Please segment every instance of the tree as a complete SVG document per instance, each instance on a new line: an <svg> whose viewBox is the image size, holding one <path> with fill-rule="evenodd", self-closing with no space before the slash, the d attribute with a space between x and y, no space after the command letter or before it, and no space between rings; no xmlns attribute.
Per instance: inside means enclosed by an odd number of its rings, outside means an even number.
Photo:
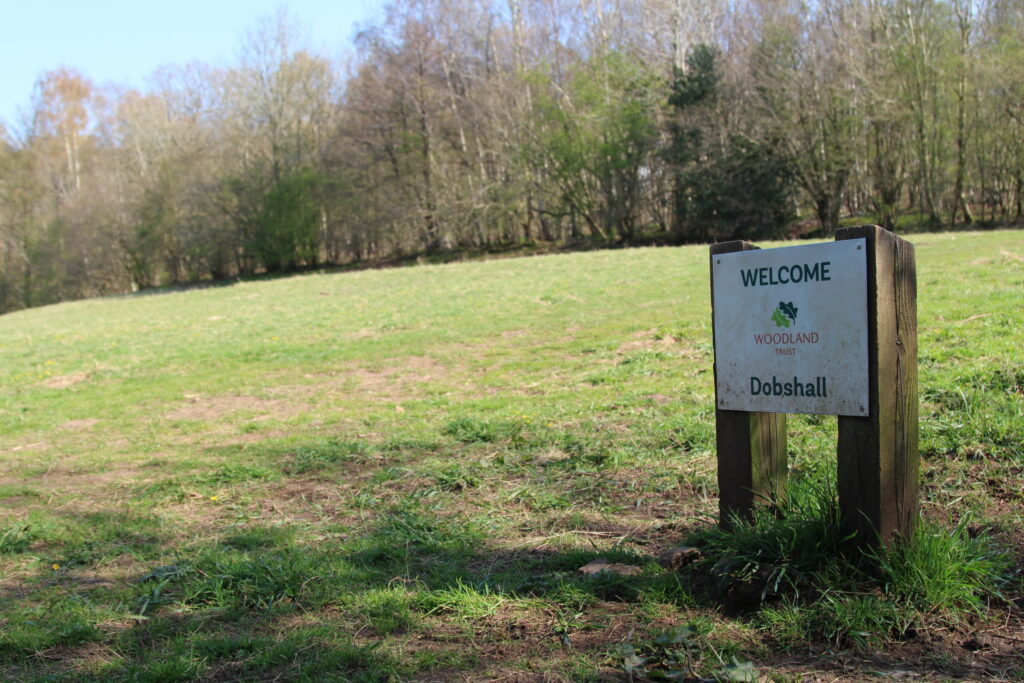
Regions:
<svg viewBox="0 0 1024 683"><path fill-rule="evenodd" d="M765 117L772 136L779 141L792 164L796 181L810 202L821 228L830 229L838 225L845 190L853 172L861 129L863 87L854 68L856 62L845 51L846 41L855 39L847 29L842 7L825 2L817 6L814 14L806 7L799 14L784 16L776 24L767 26L752 55L752 67L760 113Z"/></svg>
<svg viewBox="0 0 1024 683"><path fill-rule="evenodd" d="M625 55L613 53L580 68L574 73L567 90L562 90L549 81L534 99L538 127L528 150L547 170L548 189L555 193L550 204L561 203L572 221L583 220L590 234L603 240L634 241L644 220L644 186L652 156L657 144L657 121L660 93L654 78L643 65Z"/></svg>
<svg viewBox="0 0 1024 683"><path fill-rule="evenodd" d="M85 141L94 87L80 72L64 68L47 72L37 81L33 121L33 136L40 142L44 141L59 145L63 157L60 171L54 171L54 182L63 197L80 188L82 171L81 148Z"/></svg>
<svg viewBox="0 0 1024 683"><path fill-rule="evenodd" d="M701 173L693 168L705 154L709 143L708 136L713 125L713 111L721 77L718 68L717 50L706 44L698 44L686 56L686 70L675 67L668 102L674 113L669 122L670 143L665 155L674 172L673 202L675 213L673 225L673 235L676 242L707 241L710 236L710 228L703 211L694 208L696 196L700 194Z"/></svg>
<svg viewBox="0 0 1024 683"><path fill-rule="evenodd" d="M317 231L321 212L318 198L320 181L319 174L311 168L295 171L280 179L264 194L256 220L257 227L254 233L251 247L268 272L292 270L301 265L316 265L318 249Z"/></svg>
<svg viewBox="0 0 1024 683"><path fill-rule="evenodd" d="M301 40L297 29L283 11L262 23L246 40L241 67L224 75L224 99L228 125L227 138L231 141L220 188L223 209L237 228L239 272L252 272L258 265L271 271L317 263L319 255L319 234L314 225L311 238L307 217L314 208L319 220L325 219L327 210L314 188L320 188L325 156L335 122L335 75L328 62L294 46ZM288 216L303 217L300 223L287 223Z"/></svg>

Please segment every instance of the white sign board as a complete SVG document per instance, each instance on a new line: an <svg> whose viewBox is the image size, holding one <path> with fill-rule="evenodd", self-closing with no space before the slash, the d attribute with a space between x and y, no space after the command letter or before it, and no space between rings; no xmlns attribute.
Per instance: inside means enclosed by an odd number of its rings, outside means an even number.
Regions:
<svg viewBox="0 0 1024 683"><path fill-rule="evenodd" d="M713 298L717 406L727 410L868 416L868 349L867 268L865 239L856 239L802 246L725 253L712 256Z"/></svg>

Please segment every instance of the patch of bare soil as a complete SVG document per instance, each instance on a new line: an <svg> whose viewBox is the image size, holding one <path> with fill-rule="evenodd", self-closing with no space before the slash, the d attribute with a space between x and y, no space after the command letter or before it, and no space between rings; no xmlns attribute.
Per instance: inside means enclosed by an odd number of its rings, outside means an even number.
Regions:
<svg viewBox="0 0 1024 683"><path fill-rule="evenodd" d="M280 417L286 417L300 413L303 407L285 399L271 399L242 395L226 395L213 397L191 396L186 399L187 403L167 413L166 417L173 420L198 420L209 421L219 419L231 414L244 411L257 412Z"/></svg>
<svg viewBox="0 0 1024 683"><path fill-rule="evenodd" d="M290 521L302 520L307 522L322 521L326 517L330 517L333 523L349 522L354 525L371 515L370 510L364 515L353 513L349 505L350 497L357 488L350 484L342 485L338 483L293 479L278 485L265 487L254 504L257 509L255 517L274 517Z"/></svg>
<svg viewBox="0 0 1024 683"><path fill-rule="evenodd" d="M980 452L964 455L951 454L922 462L923 478L923 500L927 501L923 508L925 515L943 523L957 520L962 512L972 508L982 510L980 517L997 521L1020 513L1024 493L1024 469L1019 466L1002 462L985 453Z"/></svg>
<svg viewBox="0 0 1024 683"><path fill-rule="evenodd" d="M28 506L38 501L37 496L25 495L18 495L14 496L9 496L0 498L0 509L7 511L17 507Z"/></svg>
<svg viewBox="0 0 1024 683"><path fill-rule="evenodd" d="M1002 249L1000 251L1000 255L1003 259L1012 261L1020 263L1024 263L1024 256L1019 254Z"/></svg>
<svg viewBox="0 0 1024 683"><path fill-rule="evenodd" d="M16 452L30 450L36 450L44 448L47 446L47 442L33 442L31 443L18 445L11 448L9 452Z"/></svg>
<svg viewBox="0 0 1024 683"><path fill-rule="evenodd" d="M619 356L638 351L659 351L670 352L678 357L686 359L699 359L704 358L706 354L688 345L689 340L682 339L660 333L656 330L646 330L632 335L634 339L621 344L616 352Z"/></svg>
<svg viewBox="0 0 1024 683"><path fill-rule="evenodd" d="M442 380L454 370L426 356L410 356L379 371L362 368L354 368L342 374L339 379L347 384L354 382L354 386L347 390L349 394L386 402L398 402L419 396L418 390L421 385ZM337 391L336 387L330 387L332 391Z"/></svg>
<svg viewBox="0 0 1024 683"><path fill-rule="evenodd" d="M0 601L7 602L11 602L23 599L29 595L36 589L32 581L28 579L28 574L23 570L15 569L11 567L3 566L4 579L0 579Z"/></svg>
<svg viewBox="0 0 1024 683"><path fill-rule="evenodd" d="M318 382L305 384L283 384L265 390L266 397L239 394L219 396L185 395L186 403L165 414L168 419L213 421L241 412L253 412L262 414L257 419L291 417L309 410L309 400L320 395L349 396L384 402L400 402L417 396L417 386L440 379L450 372L449 368L426 356L411 356L394 362L383 370L373 370L356 366L337 373L317 377Z"/></svg>
<svg viewBox="0 0 1024 683"><path fill-rule="evenodd" d="M671 337L665 337L658 339L652 337L651 339L637 340L625 342L618 347L617 353L622 354L642 350L665 350L672 349L676 343L675 339Z"/></svg>
<svg viewBox="0 0 1024 683"><path fill-rule="evenodd" d="M139 467L132 465L119 465L97 472L85 472L77 471L70 467L54 466L38 477L38 483L49 493L54 493L59 497L75 491L88 490L91 495L74 498L74 506L79 507L86 503L93 506L90 510L105 506L107 502L103 497L97 494L108 487L134 481L138 478Z"/></svg>
<svg viewBox="0 0 1024 683"><path fill-rule="evenodd" d="M87 678L89 673L96 670L100 666L120 656L106 644L98 643L88 643L83 645L73 646L59 646L33 655L48 664L57 666L63 670L65 666L68 673L77 673ZM4 680L28 680L35 677L30 675L23 678L10 678Z"/></svg>
<svg viewBox="0 0 1024 683"><path fill-rule="evenodd" d="M60 429L67 431L86 431L90 430L98 424L100 420L93 418L86 419L73 420L66 422L60 426Z"/></svg>
<svg viewBox="0 0 1024 683"><path fill-rule="evenodd" d="M54 389L65 389L88 379L88 373L81 371L73 373L49 378L40 383L43 387Z"/></svg>
<svg viewBox="0 0 1024 683"><path fill-rule="evenodd" d="M412 634L403 644L405 654L472 649L477 658L477 666L469 670L434 670L420 680L440 681L567 682L575 679L559 672L582 654L596 654L611 650L615 644L631 637L633 631L645 628L629 604L617 602L605 602L587 614L585 621L577 622L554 609L532 610L504 603L492 615L473 621L471 641L467 642L466 626L440 620L427 631ZM602 680L625 680L610 668L603 672Z"/></svg>
<svg viewBox="0 0 1024 683"><path fill-rule="evenodd" d="M1024 634L1020 620L1013 624L1009 622L992 627L964 625L956 629L938 628L925 628L904 642L895 644L877 652L863 652L824 650L806 655L782 656L764 661L762 670L796 676L801 680L851 683L868 680L963 681L995 681L1018 680L1024 668Z"/></svg>
<svg viewBox="0 0 1024 683"><path fill-rule="evenodd" d="M112 587L125 580L123 576L118 577L103 575L96 572L71 570L65 573L55 574L51 584L60 585L78 592L88 592L93 590Z"/></svg>
<svg viewBox="0 0 1024 683"><path fill-rule="evenodd" d="M334 483L303 480L290 480L271 491L266 491L269 495L267 501L272 503L279 501L290 505L295 504L305 507L314 505L319 506L341 503L346 488Z"/></svg>

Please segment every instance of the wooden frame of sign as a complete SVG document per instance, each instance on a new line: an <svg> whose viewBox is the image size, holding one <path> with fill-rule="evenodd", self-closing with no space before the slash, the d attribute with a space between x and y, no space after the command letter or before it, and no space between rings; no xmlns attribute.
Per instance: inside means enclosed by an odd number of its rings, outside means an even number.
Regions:
<svg viewBox="0 0 1024 683"><path fill-rule="evenodd" d="M775 504L784 493L788 472L786 424L786 413L752 412L720 409L716 399L716 437L718 481L720 494L719 509L720 524L728 529L734 516L749 518L755 504L759 502ZM732 241L711 245L712 273L714 257L721 254L760 249L747 241ZM716 362L715 367L716 393L718 385L718 366ZM712 274L711 283L713 301L714 279Z"/></svg>
<svg viewBox="0 0 1024 683"><path fill-rule="evenodd" d="M867 274L867 416L839 415L837 452L839 505L844 531L861 544L886 543L895 536L909 536L917 519L919 458L918 443L916 276L914 249L909 242L876 225L838 229L835 240L864 240ZM721 526L729 527L734 518L749 519L756 504L777 504L785 493L787 474L786 417L784 413L721 409L718 362L716 357L716 437ZM713 301L715 256L759 249L749 242L733 241L710 246ZM722 340L715 338L716 350Z"/></svg>

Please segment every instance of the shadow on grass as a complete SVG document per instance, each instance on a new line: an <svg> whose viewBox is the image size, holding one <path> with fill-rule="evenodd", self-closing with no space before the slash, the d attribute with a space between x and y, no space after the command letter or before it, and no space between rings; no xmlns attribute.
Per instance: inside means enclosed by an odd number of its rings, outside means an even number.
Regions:
<svg viewBox="0 0 1024 683"><path fill-rule="evenodd" d="M481 523L450 516L428 502L412 501L383 509L362 532L314 543L298 543L292 529L275 526L252 526L225 530L218 538L118 588L98 593L78 592L68 585L41 594L39 606L9 614L0 641L0 663L17 669L15 677L51 676L51 680L218 680L273 679L385 681L475 671L482 665L478 639L512 641L501 607L509 604L535 622L523 651L564 650L583 629L603 629L611 619L627 619L642 634L647 625L636 616L649 606L674 606L689 614L720 614L722 595L707 587L709 572L667 572L649 557L622 549L496 549ZM581 574L579 568L598 557L639 567L637 575ZM598 633L589 644L592 662L602 661L615 645ZM984 667L963 660L945 667L959 675L985 675ZM780 602L769 612L779 630L795 623ZM756 608L730 610L732 616L757 624ZM608 605L636 605L628 617ZM116 657L96 657L96 651L116 653Z"/></svg>
<svg viewBox="0 0 1024 683"><path fill-rule="evenodd" d="M74 583L34 587L35 604L6 613L7 627L0 636L0 663L14 677L53 676L79 680L230 680L254 678L365 680L399 680L442 670L470 670L479 665L478 650L463 643L431 640L435 627L463 629L469 634L507 602L530 602L529 610L577 615L600 603L651 600L691 604L692 598L676 577L636 554L623 551L599 553L610 560L646 566L641 576L583 575L576 570L600 554L594 551L489 550L487 533L474 524L443 516L426 504L412 503L385 509L365 532L337 542L298 545L289 530L271 526L229 530L219 538L120 586L99 592L78 590ZM548 628L538 636L541 647L563 648L560 640L578 626L566 622L558 634ZM430 641L415 652L396 654L394 637ZM80 668L99 651L116 653L117 657L100 657L87 671Z"/></svg>
<svg viewBox="0 0 1024 683"><path fill-rule="evenodd" d="M581 632L592 629L585 651L594 670L616 643L599 629L625 623L624 631L645 633L657 613L724 615L738 619L742 628L763 629L769 639L789 629L791 643L823 643L807 629L820 627L804 618L805 604L787 601L781 591L770 610L761 610L765 594L743 603L712 586L723 574L715 562L682 573L663 569L651 557L622 548L512 548L496 543L486 515L470 519L446 511L436 498L409 495L388 507L371 498L361 510L373 516L357 529L307 528L250 524L223 529L216 538L170 554L166 544L180 538L154 516L114 513L78 519L57 512L26 531L14 530L6 552L39 558L40 580L9 595L19 604L5 612L0 641L0 665L18 669L8 678L61 677L76 680L208 680L283 679L394 680L481 671L482 642L497 642L515 654L582 647ZM145 496L163 496L187 486L245 486L289 476L331 475L437 452L443 441L414 439L371 445L363 441L326 438L312 441L269 443L245 453L245 462L233 460L240 450L217 451L226 459L218 468L165 482ZM552 432L525 438L518 423L493 424L463 419L451 422L442 434L460 444L504 444L524 455L556 444L568 459L531 465L540 478L529 480L534 488L566 491L575 467L600 468L606 460L602 441ZM803 577L819 571L816 565L801 566L785 554L773 564L765 562L765 543L806 556L809 548L827 556L819 511L810 510L808 525L750 529L742 549L734 536L717 541L760 559L757 567L743 557L731 569L741 585L749 572L752 585L804 585ZM46 563L90 571L128 554L150 570L94 591L73 580L53 581ZM477 486L469 469L449 471L447 463L436 471L422 468L416 480L434 480L433 495L439 496ZM639 568L636 575L581 574L578 569L598 557ZM836 619L864 618L871 628L880 603L857 599L833 604L833 608L864 612ZM518 618L531 622L526 634L514 635ZM701 530L676 528L680 538Z"/></svg>

